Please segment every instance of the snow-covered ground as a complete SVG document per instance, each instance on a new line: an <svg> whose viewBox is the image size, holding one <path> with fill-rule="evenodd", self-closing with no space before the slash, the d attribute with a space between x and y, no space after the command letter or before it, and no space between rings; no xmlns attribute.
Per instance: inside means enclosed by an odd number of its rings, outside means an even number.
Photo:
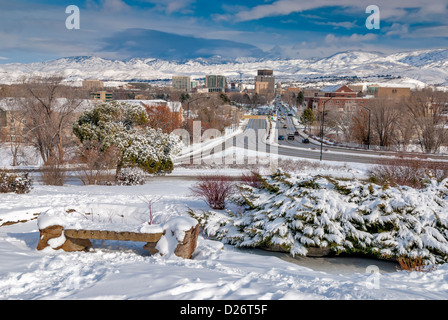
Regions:
<svg viewBox="0 0 448 320"><path fill-rule="evenodd" d="M45 186L36 181L30 194L0 194L0 299L97 299L204 300L229 300L366 299L448 299L448 265L443 265L432 271L425 273L398 271L395 263L384 261L350 257L314 258L292 257L282 253L275 253L258 250L241 250L207 238L204 234L200 234L197 248L191 261L175 257L152 256L142 248L144 244L136 242L104 241L93 241L94 247L90 252L36 251L39 235L37 215L48 210L64 210L81 208L93 212L101 207L112 215L123 215L122 223L136 220L145 221L149 215L147 205L148 199L153 199L154 223L163 223L173 216L188 216L188 209L203 210L209 209L202 200L191 195L189 188L195 182L194 178L202 174L217 173L236 176L247 170L222 167L214 170L177 166L170 176L150 178L143 186L82 186L74 173L63 187ZM306 172L332 174L339 177L354 178L364 177L369 166L362 164L332 163L324 161L324 166L313 167ZM0 166L10 167L9 149L2 148ZM223 153L242 154L238 148L231 148ZM39 165L30 159L26 164L33 167ZM268 174L269 167L261 169L263 173Z"/></svg>
<svg viewBox="0 0 448 320"><path fill-rule="evenodd" d="M198 80L208 74L220 74L233 79L238 79L241 71L244 80L252 80L257 71L267 66L275 72L275 77L283 83L293 81L303 85L324 86L335 82L337 78L354 76L361 78L358 84L369 85L378 83L388 86L403 86L413 88L417 88L435 84L446 86L448 77L447 65L448 57L447 49L435 49L433 50L421 50L388 54L381 54L377 52L351 51L342 52L320 59L265 59L243 58L232 60L224 59L220 61L214 57L209 60L201 58L180 62L149 58L138 58L125 61L104 59L99 57L78 57L64 58L43 62L38 62L26 64L13 63L0 65L0 82L5 84L19 82L22 77L32 74L36 76L47 76L56 73L62 73L68 83L80 86L83 79L97 79L104 80L107 86L119 85L132 80L160 80L164 84L175 74L187 75ZM322 75L326 75L327 79L322 79Z"/></svg>
<svg viewBox="0 0 448 320"><path fill-rule="evenodd" d="M196 181L187 177L152 178L144 186L84 186L74 183L59 187L41 185L37 183L28 195L0 194L0 223L20 221L22 222L0 226L0 299L108 299L195 300L214 299L218 300L345 299L448 299L448 265L443 265L432 271L423 273L396 271L395 264L389 262L356 258L293 258L283 255L254 250L239 250L200 235L197 248L191 260L170 257L152 256L142 248L143 242L94 241L94 249L89 252L36 251L39 238L36 215L49 209L92 208L103 206L112 212L126 214L126 207L131 208L130 212L138 212L137 219L145 220L148 216L146 199L158 200L154 203L155 223L162 223L172 216L186 216L189 208L195 210L208 209L203 201L190 195L189 187ZM340 175L346 172L354 169L341 166ZM186 175L187 169L176 169Z"/></svg>

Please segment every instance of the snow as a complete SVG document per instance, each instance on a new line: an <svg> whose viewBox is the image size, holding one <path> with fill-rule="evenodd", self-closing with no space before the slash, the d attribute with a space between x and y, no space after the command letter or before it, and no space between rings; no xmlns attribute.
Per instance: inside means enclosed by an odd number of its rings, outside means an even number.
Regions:
<svg viewBox="0 0 448 320"><path fill-rule="evenodd" d="M29 194L0 194L0 222L26 220L22 223L0 226L0 299L45 299L188 300L229 300L368 299L448 299L448 264L441 265L435 270L428 272L414 272L396 271L394 264L382 261L338 257L330 259L296 259L266 252L238 249L208 238L204 233L200 234L197 248L191 261L172 256L151 255L142 248L143 243L112 241L94 241L93 251L68 253L61 251L49 250L37 251L36 247L39 240L38 222L34 214L46 212L47 216L40 223L53 215L73 209L86 213L95 213L92 224L102 216L108 221L117 219L128 224L140 225L149 218L145 198L152 197L158 199L153 203L154 223L160 225L173 223L185 230L192 222L187 210L208 210L203 201L190 195L189 187L196 181L184 177L155 179L142 186L82 186L74 184L58 187L36 184ZM161 244L162 251L169 247L173 239L166 238ZM378 280L378 286L372 286L373 280Z"/></svg>
<svg viewBox="0 0 448 320"><path fill-rule="evenodd" d="M44 62L25 64L0 64L0 83L9 83L20 82L21 77L31 74L38 76L50 75L64 69L63 76L74 85L81 85L81 79L99 79L105 81L105 85L121 85L126 82L133 81L146 81L151 80L166 83L176 74L190 75L193 79L199 79L208 74L221 74L234 79L239 79L239 72L243 73L244 80L253 79L258 69L269 68L275 70L276 78L283 82L290 81L303 81L309 84L310 79L315 82L322 81L321 75L337 78L342 76L367 78L370 84L378 83L387 84L390 79L385 79L384 75L393 75L392 81L414 88L429 85L446 85L448 81L447 60L447 50L436 49L423 51L400 52L387 55L369 52L355 51L342 52L329 57L317 60L313 59L237 59L233 61L220 61L216 58L206 59L197 59L181 62L156 59L135 59L124 61L103 59L98 57L79 57L65 58Z"/></svg>
<svg viewBox="0 0 448 320"><path fill-rule="evenodd" d="M326 247L336 253L357 251L396 259L402 257L421 258L425 264L446 263L448 254L447 219L448 198L447 179L438 183L434 181L427 187L419 190L407 187L382 187L372 184L362 183L356 180L350 181L340 180L323 175L312 176L308 173L293 175L279 171L266 177L262 188L243 186L233 198L238 210L230 209L226 216L219 212L217 218L212 217L217 213L213 211L193 213L203 226L206 234L216 237L226 243L242 247L253 247L278 246L294 255L305 255L310 247Z"/></svg>

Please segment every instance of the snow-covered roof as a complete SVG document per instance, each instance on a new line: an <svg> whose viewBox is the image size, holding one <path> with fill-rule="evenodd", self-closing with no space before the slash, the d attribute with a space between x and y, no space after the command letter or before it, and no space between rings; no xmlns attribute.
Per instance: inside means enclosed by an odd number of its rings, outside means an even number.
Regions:
<svg viewBox="0 0 448 320"><path fill-rule="evenodd" d="M168 102L168 106L172 112L181 112L182 104L183 103L179 102L174 101L172 102Z"/></svg>
<svg viewBox="0 0 448 320"><path fill-rule="evenodd" d="M335 92L344 85L330 85L332 86L327 86L321 89L321 92Z"/></svg>
<svg viewBox="0 0 448 320"><path fill-rule="evenodd" d="M168 102L168 101L161 99L153 99L151 100L120 100L120 102L124 102L128 104L135 105L166 105L173 112L180 112L182 106L181 102L173 101Z"/></svg>
<svg viewBox="0 0 448 320"><path fill-rule="evenodd" d="M4 111L12 111L17 110L21 103L23 103L25 99L24 98L8 97L6 98L0 99L0 108ZM87 99L78 99L80 100L76 100L79 104L76 110L79 111L91 110L95 105L99 103L98 101L89 100ZM67 103L68 99L64 98L57 98L56 100L56 104L55 108L62 106L66 103Z"/></svg>

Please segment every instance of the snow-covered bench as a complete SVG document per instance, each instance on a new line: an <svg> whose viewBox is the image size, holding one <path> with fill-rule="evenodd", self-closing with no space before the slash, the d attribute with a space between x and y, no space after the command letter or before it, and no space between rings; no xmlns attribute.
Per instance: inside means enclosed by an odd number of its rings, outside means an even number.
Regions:
<svg viewBox="0 0 448 320"><path fill-rule="evenodd" d="M37 247L38 250L43 250L48 248L56 250L61 249L68 252L79 251L85 251L92 246L91 240L113 240L146 242L143 248L153 254L159 253L165 256L175 255L183 258L190 259L196 247L199 230L199 225L196 219L188 217L173 217L163 224L155 225L150 225L146 223L135 225L118 224L99 222L95 222L88 220L81 220L72 212L49 210L47 212L41 213L38 219L38 225L40 232L40 240Z"/></svg>

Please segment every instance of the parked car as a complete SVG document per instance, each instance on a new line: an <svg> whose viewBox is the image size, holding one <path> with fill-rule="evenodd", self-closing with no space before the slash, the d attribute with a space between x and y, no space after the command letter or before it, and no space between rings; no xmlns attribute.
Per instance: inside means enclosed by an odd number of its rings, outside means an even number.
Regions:
<svg viewBox="0 0 448 320"><path fill-rule="evenodd" d="M298 130L297 132L296 130L294 133L295 136L298 136L299 134Z"/></svg>
<svg viewBox="0 0 448 320"><path fill-rule="evenodd" d="M310 143L309 139L307 138L306 138L302 140L302 143Z"/></svg>
<svg viewBox="0 0 448 320"><path fill-rule="evenodd" d="M284 140L284 136L283 135L279 135L278 138L278 140Z"/></svg>
<svg viewBox="0 0 448 320"><path fill-rule="evenodd" d="M287 125L283 125L283 128L286 129L287 127Z"/></svg>

